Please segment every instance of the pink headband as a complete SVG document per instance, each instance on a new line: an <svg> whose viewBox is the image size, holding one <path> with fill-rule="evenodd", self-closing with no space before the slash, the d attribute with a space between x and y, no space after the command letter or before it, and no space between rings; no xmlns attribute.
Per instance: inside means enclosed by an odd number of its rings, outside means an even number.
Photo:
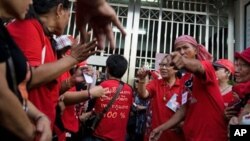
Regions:
<svg viewBox="0 0 250 141"><path fill-rule="evenodd" d="M175 42L175 46L177 43L184 42L186 42L194 46L195 48L196 46L197 52L197 59L202 60L200 61L207 60L212 61L213 59L212 55L210 54L202 44L198 44L196 40L192 37L188 35L181 35L183 36L178 36L180 37L176 38Z"/></svg>

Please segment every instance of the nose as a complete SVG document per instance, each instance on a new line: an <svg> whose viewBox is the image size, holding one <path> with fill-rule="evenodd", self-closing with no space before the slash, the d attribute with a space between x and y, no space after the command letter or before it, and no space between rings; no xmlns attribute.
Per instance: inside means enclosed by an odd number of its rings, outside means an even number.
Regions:
<svg viewBox="0 0 250 141"><path fill-rule="evenodd" d="M234 65L235 67L235 73L240 71L240 69L239 65Z"/></svg>
<svg viewBox="0 0 250 141"><path fill-rule="evenodd" d="M184 55L185 51L182 47L179 52L181 55Z"/></svg>

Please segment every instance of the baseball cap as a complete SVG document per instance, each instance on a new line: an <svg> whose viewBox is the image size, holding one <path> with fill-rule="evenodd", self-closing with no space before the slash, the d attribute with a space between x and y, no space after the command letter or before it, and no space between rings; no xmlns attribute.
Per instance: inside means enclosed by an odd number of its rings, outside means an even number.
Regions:
<svg viewBox="0 0 250 141"><path fill-rule="evenodd" d="M221 59L217 60L217 61L213 63L213 66L225 68L232 74L236 73L235 72L234 65L230 60L226 59Z"/></svg>
<svg viewBox="0 0 250 141"><path fill-rule="evenodd" d="M250 64L250 47L248 47L248 48L241 52L236 52L235 54L235 58L239 58L243 60L249 64Z"/></svg>

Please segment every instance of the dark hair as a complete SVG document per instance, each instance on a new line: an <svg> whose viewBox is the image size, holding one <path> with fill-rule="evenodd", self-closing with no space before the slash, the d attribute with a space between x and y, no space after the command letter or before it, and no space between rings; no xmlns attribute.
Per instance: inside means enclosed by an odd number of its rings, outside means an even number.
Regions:
<svg viewBox="0 0 250 141"><path fill-rule="evenodd" d="M68 9L69 9L70 5L70 4L69 0L33 0L33 5L31 5L28 12L26 16L26 19L34 18L38 20L43 27L43 29L46 35L50 37L50 41L54 52L56 51L56 44L57 44L53 37L53 36L45 26L44 26L39 17L40 14L44 14L48 13L51 9L57 6L62 2L63 8Z"/></svg>
<svg viewBox="0 0 250 141"><path fill-rule="evenodd" d="M117 78L121 78L124 74L126 72L128 63L126 59L123 56L115 54L116 55L110 55L107 60L106 62L106 66L108 69L108 73L112 76Z"/></svg>
<svg viewBox="0 0 250 141"><path fill-rule="evenodd" d="M63 8L68 9L69 9L70 5L70 4L69 0L33 0L33 4L35 12L38 14L44 14L48 13L51 9L57 6L61 3L63 6Z"/></svg>

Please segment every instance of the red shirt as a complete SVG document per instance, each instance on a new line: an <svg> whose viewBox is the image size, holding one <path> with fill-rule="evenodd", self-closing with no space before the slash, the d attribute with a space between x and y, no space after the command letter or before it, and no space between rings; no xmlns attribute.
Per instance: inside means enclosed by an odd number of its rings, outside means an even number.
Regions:
<svg viewBox="0 0 250 141"><path fill-rule="evenodd" d="M130 109L132 105L132 101L133 93L132 89L129 85L125 84L121 91L118 98L116 100L112 105L108 112L107 112L101 120L94 133L94 135L99 137L103 139L115 141L125 141L126 137L126 129L129 116ZM109 98L102 98L102 97L97 99L94 107L97 113L102 111L105 106L106 108L106 106L112 98L115 93L117 88L119 85L119 81L115 80L106 80L100 84L103 88L107 88L109 89L109 93L105 95Z"/></svg>
<svg viewBox="0 0 250 141"><path fill-rule="evenodd" d="M235 98L232 91L231 91L227 93L222 96L223 97L224 105L227 106L228 106L229 103L234 101L235 100L237 99Z"/></svg>
<svg viewBox="0 0 250 141"><path fill-rule="evenodd" d="M63 114L61 118L63 123L64 127L65 128L70 131L73 132L77 132L79 128L79 122L77 118L75 109L75 105L68 105L70 106L66 106L63 112ZM61 78L61 82L65 80L71 76L69 72L67 72L62 75L61 74L60 80ZM69 90L67 91L71 91L73 92L77 90L75 89L77 88L73 87Z"/></svg>
<svg viewBox="0 0 250 141"><path fill-rule="evenodd" d="M177 97L180 95L183 90L183 86L184 86L179 79L176 79L175 84L171 87L170 87L161 79L155 79L157 80L153 80L147 84L146 88L147 90L150 94L151 99L150 104L150 109L152 112L151 131L155 128L169 120L174 114L174 113L176 113L166 106L167 103L174 94L177 94ZM163 132L159 140L160 141L166 141L166 139L173 141L180 141L184 140L183 138L183 134L179 134L175 132L170 130L167 130ZM148 140L148 138L145 138L145 140ZM164 97L166 98L164 101ZM176 98L176 101L177 103L177 99Z"/></svg>
<svg viewBox="0 0 250 141"><path fill-rule="evenodd" d="M41 66L42 62L42 51L44 47L46 48L44 63L46 63L53 62L57 60L56 56L52 48L49 38L45 35L41 25L37 20L33 19L28 19L30 20L25 20L19 21L17 20L12 23L10 23L7 27L11 35L22 51L28 60L29 64L33 67ZM51 121L52 126L54 125L55 115L55 108L57 101L59 93L59 84L57 80L53 81L39 87L34 88L29 91L29 99L35 106L49 117Z"/></svg>
<svg viewBox="0 0 250 141"><path fill-rule="evenodd" d="M202 79L197 76L193 76L193 80L192 95L191 99L188 104L187 107L186 115L184 123L184 132L186 141L227 141L227 124L224 118L224 104L219 88L216 78L215 72L211 63L207 61L201 61L202 64L205 70L206 79Z"/></svg>

